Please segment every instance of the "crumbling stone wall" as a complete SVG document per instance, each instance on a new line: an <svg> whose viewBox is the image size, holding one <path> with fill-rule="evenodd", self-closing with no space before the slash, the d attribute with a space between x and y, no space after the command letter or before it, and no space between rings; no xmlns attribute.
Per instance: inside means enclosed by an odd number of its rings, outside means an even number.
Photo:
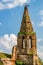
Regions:
<svg viewBox="0 0 43 65"><path fill-rule="evenodd" d="M14 46L12 50L12 58L1 58L1 60L3 63L3 65L15 65L16 57L16 46Z"/></svg>

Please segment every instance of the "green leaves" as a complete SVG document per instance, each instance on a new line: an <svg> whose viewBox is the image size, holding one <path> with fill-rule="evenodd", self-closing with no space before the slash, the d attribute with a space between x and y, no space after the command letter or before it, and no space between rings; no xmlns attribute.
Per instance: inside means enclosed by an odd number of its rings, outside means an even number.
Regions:
<svg viewBox="0 0 43 65"><path fill-rule="evenodd" d="M21 34L28 35L33 35L37 33L33 32L19 32L18 35L23 35Z"/></svg>
<svg viewBox="0 0 43 65"><path fill-rule="evenodd" d="M16 64L17 65L25 65L25 63L21 61L18 61L17 59Z"/></svg>

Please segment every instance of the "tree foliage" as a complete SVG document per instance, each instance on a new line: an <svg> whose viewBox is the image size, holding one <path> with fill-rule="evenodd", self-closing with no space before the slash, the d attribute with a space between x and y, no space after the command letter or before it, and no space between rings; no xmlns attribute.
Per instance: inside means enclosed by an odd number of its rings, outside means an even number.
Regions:
<svg viewBox="0 0 43 65"><path fill-rule="evenodd" d="M20 61L16 61L16 65L25 65L25 63Z"/></svg>

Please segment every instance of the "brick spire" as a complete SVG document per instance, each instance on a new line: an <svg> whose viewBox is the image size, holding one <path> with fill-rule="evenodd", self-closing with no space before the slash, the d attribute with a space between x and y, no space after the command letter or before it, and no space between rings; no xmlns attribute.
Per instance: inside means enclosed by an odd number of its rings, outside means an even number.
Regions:
<svg viewBox="0 0 43 65"><path fill-rule="evenodd" d="M31 23L29 13L28 15L28 10L27 6L25 6L23 16L21 26L20 31L23 32L29 32L33 31L33 28Z"/></svg>

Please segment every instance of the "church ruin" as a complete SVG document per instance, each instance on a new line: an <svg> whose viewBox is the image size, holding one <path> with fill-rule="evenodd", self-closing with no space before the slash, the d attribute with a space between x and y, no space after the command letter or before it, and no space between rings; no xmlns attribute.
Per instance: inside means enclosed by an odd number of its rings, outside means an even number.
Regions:
<svg viewBox="0 0 43 65"><path fill-rule="evenodd" d="M23 17L22 20L21 24L20 31L18 34L17 43L17 53L18 51L17 56L17 60L18 60L22 61L26 63L26 65L39 65L37 53L36 40L36 34L33 29L32 25L29 14L28 15L28 10L27 5L24 9Z"/></svg>
<svg viewBox="0 0 43 65"><path fill-rule="evenodd" d="M25 65L42 65L39 63L39 60L37 55L37 46L36 46L36 33L34 32L33 27L30 19L30 17L28 12L28 9L26 5L24 9L23 18L22 19L20 30L17 36L17 46L14 46L12 50L12 58L11 59L8 58L7 60L6 59L4 59L5 60L4 63L5 63L6 60L6 64L3 65L9 65L10 64L10 65L15 65L15 62L17 60L24 62L25 63ZM2 60L3 61L3 59ZM9 60L7 61L7 60ZM7 63L9 63L7 64Z"/></svg>

